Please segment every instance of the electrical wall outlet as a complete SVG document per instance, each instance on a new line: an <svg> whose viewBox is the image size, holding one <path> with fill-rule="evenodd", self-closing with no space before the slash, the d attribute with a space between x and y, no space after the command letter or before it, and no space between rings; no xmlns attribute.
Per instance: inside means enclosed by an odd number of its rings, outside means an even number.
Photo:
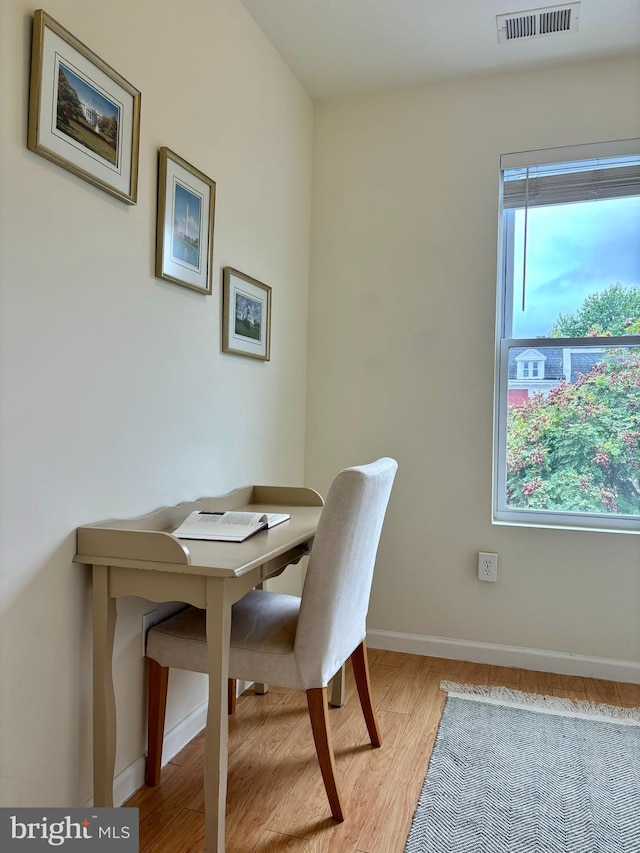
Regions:
<svg viewBox="0 0 640 853"><path fill-rule="evenodd" d="M498 568L498 555L494 553L479 552L478 559L478 577L480 581L497 582L498 578L497 572Z"/></svg>

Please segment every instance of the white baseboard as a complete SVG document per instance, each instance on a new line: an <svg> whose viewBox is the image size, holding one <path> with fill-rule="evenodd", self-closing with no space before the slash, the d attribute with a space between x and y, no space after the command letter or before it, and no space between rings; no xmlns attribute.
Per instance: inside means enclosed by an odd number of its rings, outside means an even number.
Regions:
<svg viewBox="0 0 640 853"><path fill-rule="evenodd" d="M163 766L184 748L206 725L207 707L207 701L197 707L175 726L165 733L164 739L162 761ZM114 805L119 806L143 786L145 779L145 767L146 759L143 754L114 778Z"/></svg>
<svg viewBox="0 0 640 853"><path fill-rule="evenodd" d="M368 647L435 657L501 666L602 679L640 684L640 662L592 657L552 651L436 637L371 629L367 631Z"/></svg>
<svg viewBox="0 0 640 853"><path fill-rule="evenodd" d="M198 734L205 728L208 703L204 701L164 735L162 759L162 767L166 764L176 755ZM114 805L120 806L138 790L142 787L145 781L145 770L146 758L143 754L114 778ZM237 694L239 695L251 686L252 682L238 681L237 686ZM92 804L91 800L86 805Z"/></svg>
<svg viewBox="0 0 640 853"><path fill-rule="evenodd" d="M141 788L145 780L145 757L141 756L124 770L114 778L114 807L120 807L137 791Z"/></svg>

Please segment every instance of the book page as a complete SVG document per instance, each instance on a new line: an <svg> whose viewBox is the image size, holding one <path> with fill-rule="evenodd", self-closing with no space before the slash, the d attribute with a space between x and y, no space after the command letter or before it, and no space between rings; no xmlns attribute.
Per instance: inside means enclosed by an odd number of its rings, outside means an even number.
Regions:
<svg viewBox="0 0 640 853"><path fill-rule="evenodd" d="M266 513L267 523L268 528L271 528L281 523L290 519L291 515L288 513Z"/></svg>
<svg viewBox="0 0 640 853"><path fill-rule="evenodd" d="M185 520L173 533L176 537L183 538L241 541L261 529L267 526L266 514L243 512L206 512L194 511Z"/></svg>
<svg viewBox="0 0 640 853"><path fill-rule="evenodd" d="M233 511L227 511L225 512L197 512L198 522L206 526L235 525L253 526L265 520L265 514Z"/></svg>

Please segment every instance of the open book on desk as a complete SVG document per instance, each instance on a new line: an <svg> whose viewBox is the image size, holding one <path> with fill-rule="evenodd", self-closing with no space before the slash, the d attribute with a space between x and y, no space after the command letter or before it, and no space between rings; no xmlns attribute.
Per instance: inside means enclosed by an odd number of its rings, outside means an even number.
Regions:
<svg viewBox="0 0 640 853"><path fill-rule="evenodd" d="M270 528L287 520L292 516L286 513L260 513L229 511L223 512L213 512L193 511L172 534L178 538L191 539L230 541L240 542L262 529Z"/></svg>

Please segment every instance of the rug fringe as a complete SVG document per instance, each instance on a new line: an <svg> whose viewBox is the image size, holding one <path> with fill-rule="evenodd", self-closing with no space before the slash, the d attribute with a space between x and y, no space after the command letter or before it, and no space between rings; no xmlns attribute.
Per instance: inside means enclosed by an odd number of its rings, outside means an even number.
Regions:
<svg viewBox="0 0 640 853"><path fill-rule="evenodd" d="M506 705L540 713L546 713L569 717L578 717L627 725L640 726L640 709L592 703L584 700L574 700L528 693L506 687L469 684L461 684L449 681L441 681L440 689L455 697L497 705Z"/></svg>

